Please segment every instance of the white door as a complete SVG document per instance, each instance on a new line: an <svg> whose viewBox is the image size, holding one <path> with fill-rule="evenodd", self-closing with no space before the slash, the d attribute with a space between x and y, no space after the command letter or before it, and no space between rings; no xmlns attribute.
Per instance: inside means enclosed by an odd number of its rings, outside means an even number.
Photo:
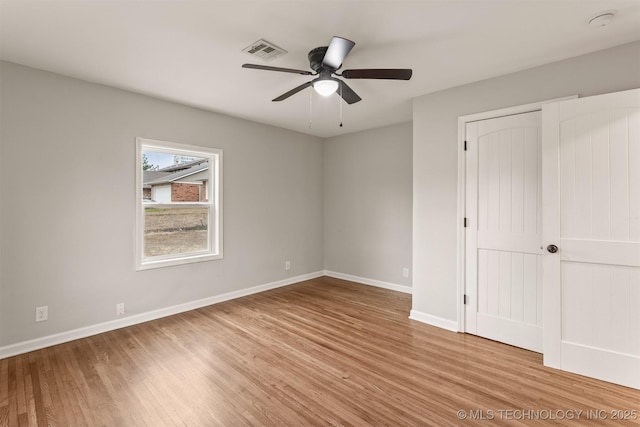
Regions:
<svg viewBox="0 0 640 427"><path fill-rule="evenodd" d="M557 253L544 253L544 361L545 365L640 389L640 89L616 93L550 104L543 107L543 142L544 246L557 245Z"/></svg>
<svg viewBox="0 0 640 427"><path fill-rule="evenodd" d="M542 353L542 285L541 170L541 112L533 112L468 123L466 127L467 153L466 185L465 286L466 301L465 310L465 331L473 334Z"/></svg>

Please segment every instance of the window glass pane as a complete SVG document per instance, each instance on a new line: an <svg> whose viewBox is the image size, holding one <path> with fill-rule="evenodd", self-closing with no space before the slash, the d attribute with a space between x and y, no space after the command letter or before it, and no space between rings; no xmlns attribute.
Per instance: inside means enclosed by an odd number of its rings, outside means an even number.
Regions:
<svg viewBox="0 0 640 427"><path fill-rule="evenodd" d="M184 153L180 154L143 150L142 157L143 201L148 202L169 203L192 202L207 202L210 171L209 170L209 159L190 155Z"/></svg>
<svg viewBox="0 0 640 427"><path fill-rule="evenodd" d="M201 252L209 250L208 234L208 227L209 207L187 207L145 206L144 211L144 257L150 257Z"/></svg>

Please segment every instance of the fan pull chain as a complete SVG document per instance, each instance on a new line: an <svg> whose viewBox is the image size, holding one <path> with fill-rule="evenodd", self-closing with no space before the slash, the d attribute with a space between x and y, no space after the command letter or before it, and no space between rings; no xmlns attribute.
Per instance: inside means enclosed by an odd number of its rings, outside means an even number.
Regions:
<svg viewBox="0 0 640 427"><path fill-rule="evenodd" d="M312 92L314 91L309 91L309 121L308 126L310 130L312 127Z"/></svg>
<svg viewBox="0 0 640 427"><path fill-rule="evenodd" d="M343 127L343 96L342 98L343 92L343 86L341 83L340 88L339 106L340 116L340 122L339 127Z"/></svg>

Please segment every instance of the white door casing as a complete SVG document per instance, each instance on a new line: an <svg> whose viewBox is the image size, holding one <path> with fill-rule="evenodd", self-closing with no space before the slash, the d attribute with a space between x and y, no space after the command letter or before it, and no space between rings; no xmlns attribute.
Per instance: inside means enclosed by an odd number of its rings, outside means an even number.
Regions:
<svg viewBox="0 0 640 427"><path fill-rule="evenodd" d="M542 353L542 272L541 245L542 239L541 206L541 112L526 113L466 123L467 156L466 161L466 219L465 292L467 301L465 307L465 331L481 336Z"/></svg>
<svg viewBox="0 0 640 427"><path fill-rule="evenodd" d="M555 253L545 252L543 256L544 326L543 344L545 365L640 389L640 89L549 104L543 107L543 246L555 245L560 249Z"/></svg>

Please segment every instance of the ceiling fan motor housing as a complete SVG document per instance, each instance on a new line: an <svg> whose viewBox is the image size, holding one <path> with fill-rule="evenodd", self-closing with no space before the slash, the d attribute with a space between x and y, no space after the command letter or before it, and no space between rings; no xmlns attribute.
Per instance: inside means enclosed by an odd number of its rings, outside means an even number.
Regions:
<svg viewBox="0 0 640 427"><path fill-rule="evenodd" d="M308 53L308 57L310 64L311 69L319 73L321 69L326 68L323 64L323 60L325 56L326 52L328 48L327 46L323 47L318 47L313 49Z"/></svg>

